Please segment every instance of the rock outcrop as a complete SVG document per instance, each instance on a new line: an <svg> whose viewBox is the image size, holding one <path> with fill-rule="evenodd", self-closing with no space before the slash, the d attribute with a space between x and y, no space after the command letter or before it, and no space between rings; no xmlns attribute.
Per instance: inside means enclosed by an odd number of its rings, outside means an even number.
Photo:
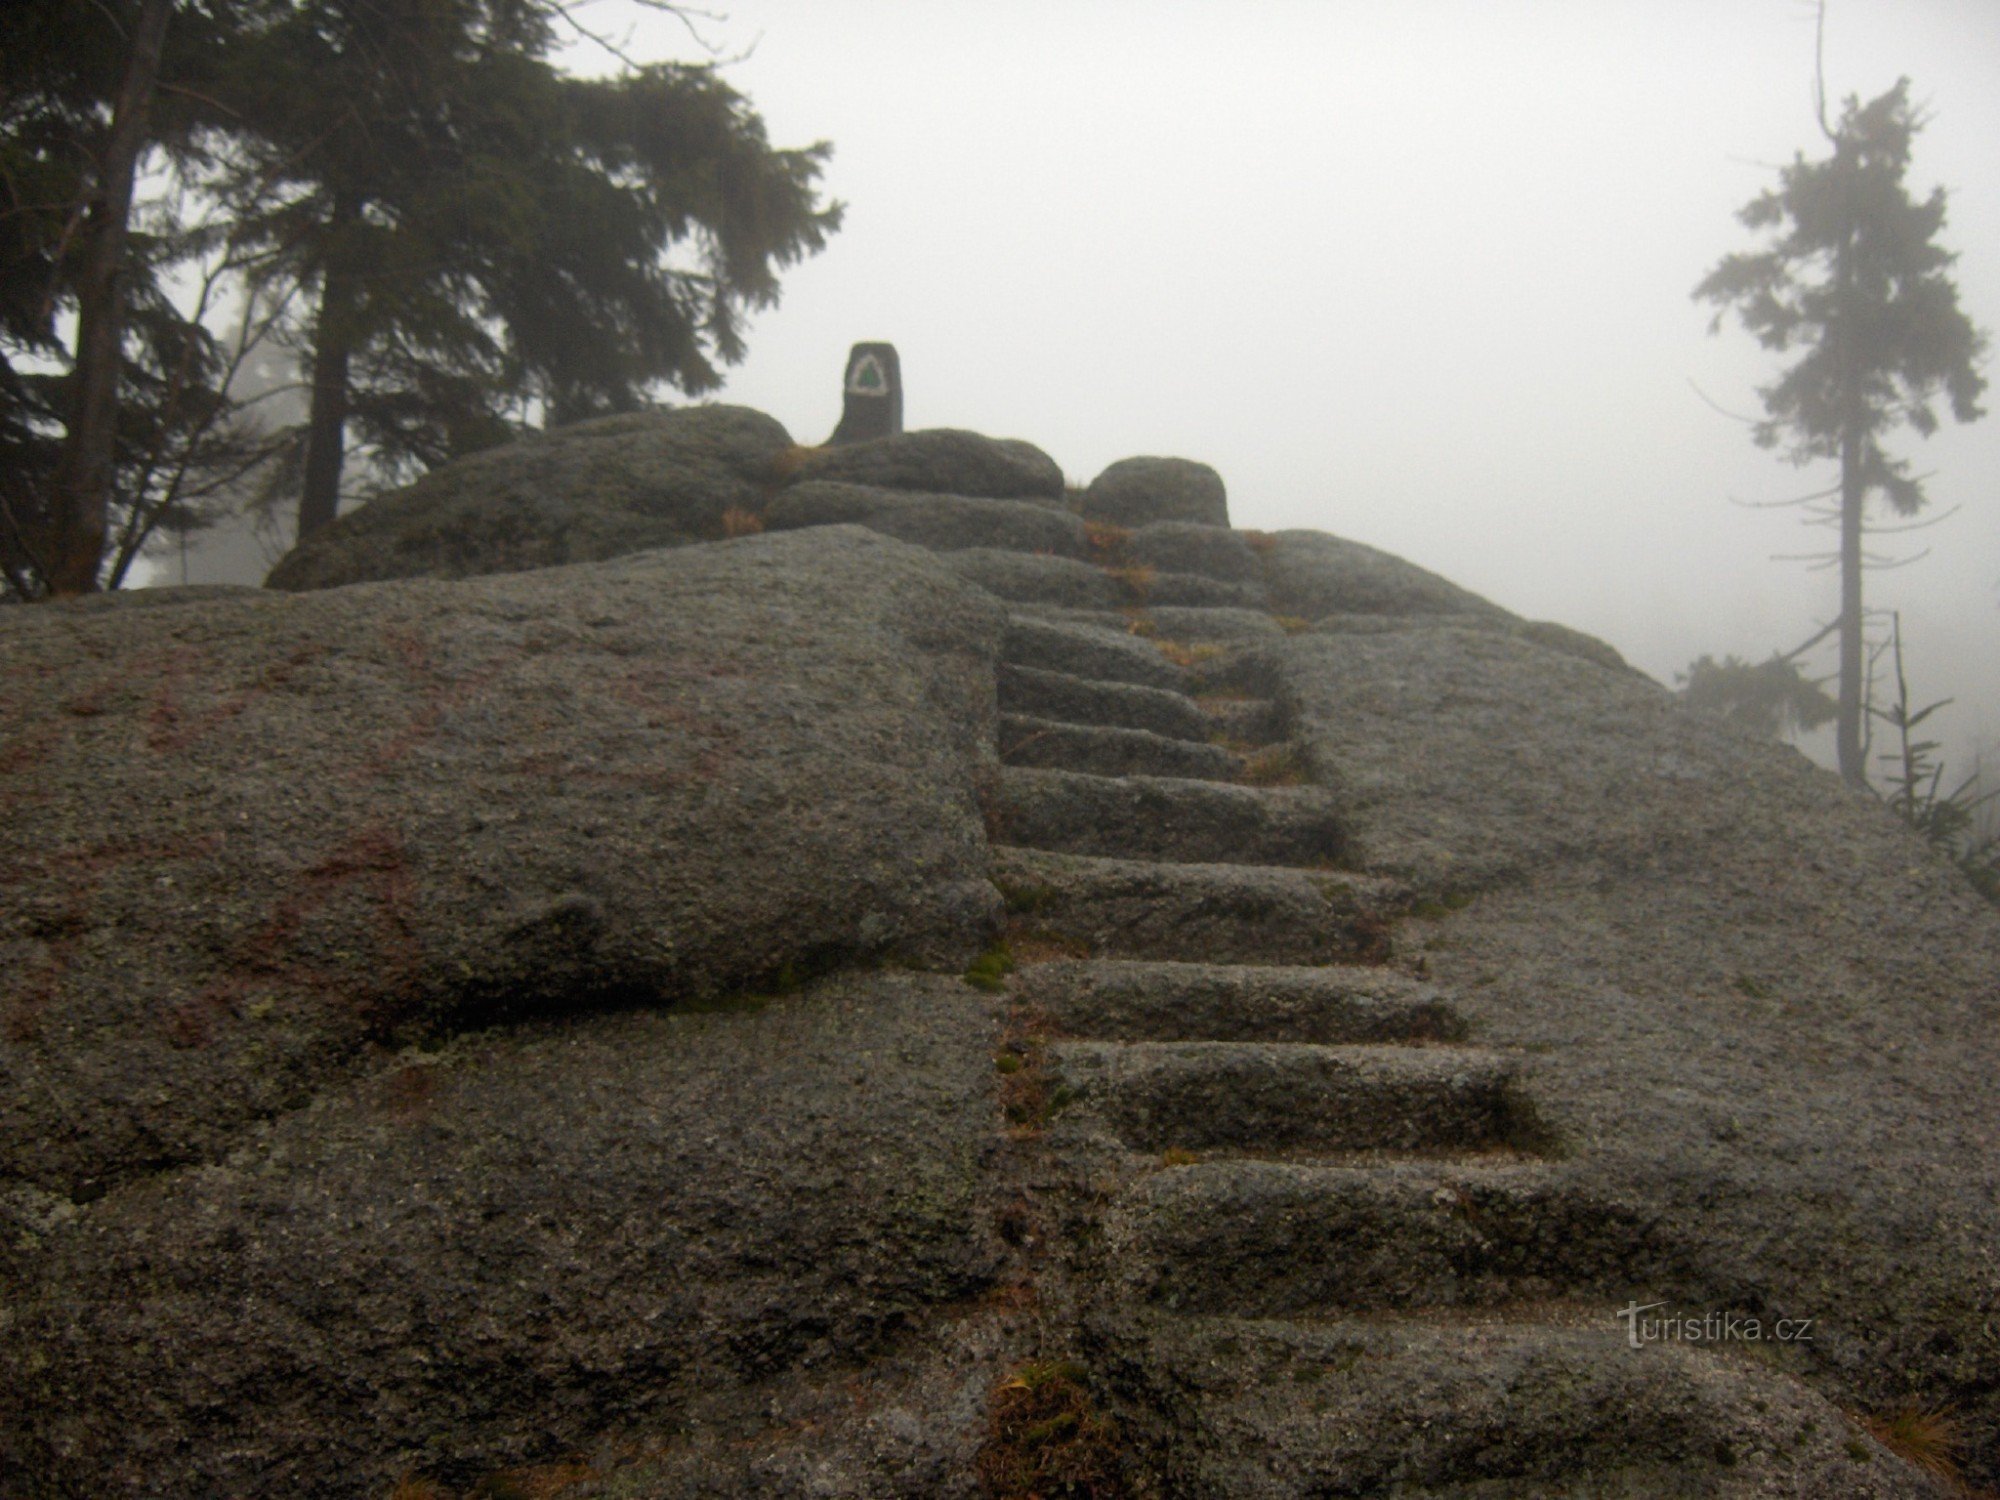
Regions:
<svg viewBox="0 0 2000 1500"><path fill-rule="evenodd" d="M1792 755L1695 716L1587 636L1526 621L1381 552L1313 533L1233 532L1166 497L1086 522L1043 487L999 496L927 463L984 444L905 434L904 459L834 477L787 458L757 503L774 534L500 578L49 607L0 620L15 715L0 730L10 994L0 1060L0 1470L23 1496L421 1494L1024 1496L1062 1474L1102 1495L1937 1497L1950 1491L1866 1420L1949 1407L1968 1476L2000 1479L1995 1088L2000 920L1893 818Z"/></svg>
<svg viewBox="0 0 2000 1500"><path fill-rule="evenodd" d="M268 586L295 591L402 577L456 578L540 568L722 538L730 511L754 516L770 491L792 439L775 419L740 406L704 406L625 414L585 421L473 456L351 510L290 553L272 572Z"/></svg>
<svg viewBox="0 0 2000 1500"><path fill-rule="evenodd" d="M1047 454L1026 441L993 438L958 429L924 429L869 440L794 452L790 471L793 477L979 498L1060 500L1064 492L1063 472Z"/></svg>
<svg viewBox="0 0 2000 1500"><path fill-rule="evenodd" d="M1134 526L1157 522L1179 522L1226 528L1229 524L1225 486L1218 472L1208 465L1180 458L1147 456L1119 460L1108 467L1087 486L1080 508L1089 519L1121 526Z"/></svg>

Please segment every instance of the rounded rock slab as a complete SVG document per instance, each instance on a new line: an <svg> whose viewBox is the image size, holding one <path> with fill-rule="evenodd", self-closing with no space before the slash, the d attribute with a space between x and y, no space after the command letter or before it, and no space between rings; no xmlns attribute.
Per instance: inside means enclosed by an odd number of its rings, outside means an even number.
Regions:
<svg viewBox="0 0 2000 1500"><path fill-rule="evenodd" d="M1209 465L1181 458L1145 456L1118 460L1103 471L1086 489L1081 508L1085 519L1134 528L1162 521L1181 521L1221 527L1229 526L1225 486L1218 472Z"/></svg>
<svg viewBox="0 0 2000 1500"><path fill-rule="evenodd" d="M965 430L940 428L908 432L837 446L799 451L794 478L840 481L886 489L948 494L980 498L1061 501L1065 489L1061 469L1043 450L1019 439L997 439Z"/></svg>

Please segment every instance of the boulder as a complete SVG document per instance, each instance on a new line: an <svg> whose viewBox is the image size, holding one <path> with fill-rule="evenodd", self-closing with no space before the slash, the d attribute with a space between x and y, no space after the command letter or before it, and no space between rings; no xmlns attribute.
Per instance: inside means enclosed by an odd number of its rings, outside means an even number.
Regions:
<svg viewBox="0 0 2000 1500"><path fill-rule="evenodd" d="M1145 525L1134 530L1116 548L1119 559L1129 564L1147 566L1162 572L1195 574L1230 583L1262 583L1264 559L1255 535L1195 522L1169 521Z"/></svg>
<svg viewBox="0 0 2000 1500"><path fill-rule="evenodd" d="M987 547L1080 558L1090 551L1083 521L1068 512L1032 502L930 494L813 479L778 494L765 512L765 525L772 531L850 522L938 552Z"/></svg>
<svg viewBox="0 0 2000 1500"><path fill-rule="evenodd" d="M926 429L839 446L795 450L790 460L795 478L831 480L884 488L991 498L1061 501L1065 491L1061 468L1043 451L1024 441L992 438L960 429Z"/></svg>
<svg viewBox="0 0 2000 1500"><path fill-rule="evenodd" d="M218 1160L257 1122L307 1105L331 1084L414 1040L503 1020L617 1004L698 1002L846 957L977 947L993 907L974 785L992 750L999 611L930 556L856 528L833 528L478 581L398 583L299 596L278 595L9 612L1 623L11 675L0 855L11 895L0 923L0 968L14 978L0 1013L0 1177L78 1202L167 1168Z"/></svg>
<svg viewBox="0 0 2000 1500"><path fill-rule="evenodd" d="M1088 519L1131 528L1157 522L1180 521L1219 527L1229 526L1225 487L1219 474L1209 465L1173 457L1132 457L1114 462L1093 480L1083 495L1081 512Z"/></svg>
<svg viewBox="0 0 2000 1500"><path fill-rule="evenodd" d="M733 406L699 406L616 415L559 428L446 465L407 487L371 498L295 548L270 574L268 586L295 591L401 577L453 578L548 567L723 537L731 510L754 518L777 481L777 462L792 444L783 426L760 412Z"/></svg>
<svg viewBox="0 0 2000 1500"><path fill-rule="evenodd" d="M1510 620L1506 612L1477 595L1415 565L1371 547L1316 531L1291 530L1271 534L1265 558L1270 607L1276 614L1314 620L1330 615L1405 615L1467 614Z"/></svg>

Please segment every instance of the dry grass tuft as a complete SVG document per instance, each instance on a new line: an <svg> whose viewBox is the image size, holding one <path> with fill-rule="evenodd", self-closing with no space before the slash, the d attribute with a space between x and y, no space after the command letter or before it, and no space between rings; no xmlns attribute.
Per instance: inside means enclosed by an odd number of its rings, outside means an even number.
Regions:
<svg viewBox="0 0 2000 1500"><path fill-rule="evenodd" d="M1101 561L1109 560L1119 554L1132 537L1132 531L1128 528L1102 521L1090 521L1085 523L1086 540L1093 554Z"/></svg>
<svg viewBox="0 0 2000 1500"><path fill-rule="evenodd" d="M1006 945L1017 966L1041 963L1087 959L1093 955L1089 942L1046 932L1038 932L1017 924L1010 924Z"/></svg>
<svg viewBox="0 0 2000 1500"><path fill-rule="evenodd" d="M1043 1497L1075 1497L1079 1500L1109 1500L1126 1494L1117 1429L1110 1419L1097 1411L1084 1382L1086 1371L1070 1361L1035 1361L1022 1365L996 1388L991 1397L988 1433L977 1463L984 1493L993 1500L1039 1500Z"/></svg>
<svg viewBox="0 0 2000 1500"><path fill-rule="evenodd" d="M794 444L774 455L770 462L770 469L774 478L780 482L789 482L797 478L809 469L814 461L824 450L817 447Z"/></svg>
<svg viewBox="0 0 2000 1500"><path fill-rule="evenodd" d="M1106 575L1121 584L1131 597L1139 601L1147 599L1157 578L1157 570L1151 566L1142 564L1128 567L1106 567L1102 569Z"/></svg>
<svg viewBox="0 0 2000 1500"><path fill-rule="evenodd" d="M1155 637L1154 644L1164 657L1175 665L1184 669L1191 669L1202 664L1216 660L1226 654L1224 646L1214 643L1197 643L1192 645Z"/></svg>
<svg viewBox="0 0 2000 1500"><path fill-rule="evenodd" d="M1899 1457L1952 1485L1961 1483L1957 1459L1961 1435L1951 1410L1941 1407L1925 1408L1911 1402L1884 1416L1864 1418L1864 1424L1871 1435Z"/></svg>
<svg viewBox="0 0 2000 1500"><path fill-rule="evenodd" d="M1245 529L1240 533L1249 549L1260 555L1268 555L1274 551L1277 545L1277 538L1271 533L1253 529Z"/></svg>
<svg viewBox="0 0 2000 1500"><path fill-rule="evenodd" d="M1301 747L1295 743L1288 742L1264 747L1245 756L1238 778L1243 784L1266 787L1302 785L1312 781L1309 759Z"/></svg>

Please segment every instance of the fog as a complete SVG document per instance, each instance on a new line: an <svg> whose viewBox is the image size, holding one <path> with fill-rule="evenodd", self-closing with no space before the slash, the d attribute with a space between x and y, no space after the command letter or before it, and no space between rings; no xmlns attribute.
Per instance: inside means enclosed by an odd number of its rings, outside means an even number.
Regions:
<svg viewBox="0 0 2000 1500"><path fill-rule="evenodd" d="M1690 289L1721 255L1752 243L1733 215L1797 152L1822 153L1813 111L1814 8L1797 0L1448 0L938 5L932 0L736 0L697 27L782 145L833 142L825 187L848 205L845 226L822 254L787 273L782 305L754 319L748 356L718 397L767 409L807 443L832 431L848 344L887 338L902 352L908 426L961 426L1038 442L1079 482L1130 453L1179 453L1222 471L1239 526L1319 528L1390 550L1523 613L1596 633L1663 682L1702 652L1758 657L1802 643L1835 613L1834 576L1769 558L1829 546L1794 513L1740 507L1824 487L1829 468L1799 470L1754 447L1740 422L1779 365L1735 327L1714 336ZM1873 97L1906 73L1932 121L1916 142L1913 187L1946 186L1962 304L1985 329L2000 318L2000 7L1987 0L1831 0L1824 52L1829 94ZM1959 697L1947 730L1957 761L2000 738L2000 418L1901 444L1932 477L1930 516L1964 508L1929 531L1881 540L1885 554L1928 558L1869 576L1870 607L1901 609L1918 694ZM679 22L656 16L622 37L638 57L706 57Z"/></svg>

